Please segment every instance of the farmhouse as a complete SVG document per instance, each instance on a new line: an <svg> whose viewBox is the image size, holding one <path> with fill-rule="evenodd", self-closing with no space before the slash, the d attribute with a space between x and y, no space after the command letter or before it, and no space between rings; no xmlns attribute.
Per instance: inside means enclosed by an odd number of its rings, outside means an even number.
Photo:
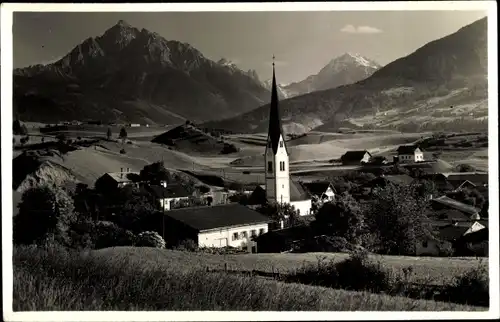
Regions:
<svg viewBox="0 0 500 322"><path fill-rule="evenodd" d="M301 216L310 214L312 206L312 200L299 183L295 183L290 179L289 166L289 152L285 140L285 136L282 125L278 107L278 98L274 64L273 66L272 95L271 94L270 112L267 142L264 155L265 184L266 200L271 202L284 203L288 203L296 209Z"/></svg>
<svg viewBox="0 0 500 322"><path fill-rule="evenodd" d="M329 182L324 182L318 181L316 182L302 183L305 188L310 194L315 196L321 200L326 201L333 201L336 193L336 191L332 184Z"/></svg>
<svg viewBox="0 0 500 322"><path fill-rule="evenodd" d="M472 223L468 222L457 223L441 226L438 230L438 238L430 237L421 242L416 244L416 255L418 256L427 255L438 256L444 248L452 247L455 251L455 256L464 256L468 253L474 252L479 254L484 252L485 247L484 242L487 244L488 238L484 239L484 229L487 233L487 227L476 221ZM476 248L473 250L467 249L471 247ZM467 245L468 241L472 245Z"/></svg>
<svg viewBox="0 0 500 322"><path fill-rule="evenodd" d="M127 168L125 173L121 167L120 172L112 172L106 173L102 176L96 180L95 186L105 190L110 189L122 188L127 185L134 184L134 180L132 180L134 176L139 176L139 172L131 172L129 168Z"/></svg>
<svg viewBox="0 0 500 322"><path fill-rule="evenodd" d="M159 201L160 208L166 211L171 210L174 203L183 200L188 200L193 194L188 192L182 185L176 184L169 184L163 183L163 185L145 185L146 189Z"/></svg>
<svg viewBox="0 0 500 322"><path fill-rule="evenodd" d="M409 163L414 162L420 162L424 161L424 156L423 152L418 146L414 145L403 145L405 146L401 146L397 149L398 157L399 162L405 163L405 162Z"/></svg>
<svg viewBox="0 0 500 322"><path fill-rule="evenodd" d="M369 162L372 156L367 150L360 150L358 151L348 151L343 155L341 157L341 161L343 165L358 165L365 164Z"/></svg>
<svg viewBox="0 0 500 322"><path fill-rule="evenodd" d="M166 241L173 244L177 244L182 241L187 240L192 240L196 242L199 247L248 247L250 252L255 245L251 238L263 234L268 231L268 225L271 221L269 218L245 206L235 203L222 205L206 207L206 206L190 208L185 208L172 210L166 213L164 222L165 236Z"/></svg>

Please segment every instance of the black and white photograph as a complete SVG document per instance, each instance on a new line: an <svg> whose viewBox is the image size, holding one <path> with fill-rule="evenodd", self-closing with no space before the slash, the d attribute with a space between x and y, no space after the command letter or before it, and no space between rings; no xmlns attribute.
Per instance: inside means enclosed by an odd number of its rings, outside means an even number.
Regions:
<svg viewBox="0 0 500 322"><path fill-rule="evenodd" d="M221 320L247 320L310 319L355 319L377 319L379 312L427 311L421 314L387 315L406 319L427 318L499 317L498 240L498 75L496 2L490 1L384 2L333 2L315 3L97 4L2 4L2 102L2 215L3 308L5 321L148 320L204 321Z"/></svg>

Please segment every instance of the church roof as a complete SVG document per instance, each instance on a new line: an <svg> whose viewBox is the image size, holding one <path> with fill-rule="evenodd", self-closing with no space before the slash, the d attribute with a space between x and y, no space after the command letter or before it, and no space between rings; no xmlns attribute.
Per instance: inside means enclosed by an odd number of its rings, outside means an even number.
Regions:
<svg viewBox="0 0 500 322"><path fill-rule="evenodd" d="M310 195L304 188L301 183L291 180L290 181L290 202L301 201L311 199ZM249 198L249 205L253 205L262 204L266 202L267 197L265 187L259 185L255 189Z"/></svg>
<svg viewBox="0 0 500 322"><path fill-rule="evenodd" d="M285 136L282 126L278 103L279 103L277 88L275 73L274 62L273 65L273 74L271 94L270 112L268 133L268 137L271 143L271 148L276 155L279 145L280 134L283 136L283 141L285 141ZM288 153L285 142L284 143L285 149Z"/></svg>

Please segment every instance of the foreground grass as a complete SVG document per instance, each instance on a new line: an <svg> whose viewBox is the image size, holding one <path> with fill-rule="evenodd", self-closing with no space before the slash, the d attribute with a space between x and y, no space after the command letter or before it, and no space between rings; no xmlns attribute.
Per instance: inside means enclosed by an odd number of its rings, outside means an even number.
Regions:
<svg viewBox="0 0 500 322"><path fill-rule="evenodd" d="M195 267L179 269L176 265L169 266L166 262L160 259L147 258L143 261L125 257L105 257L102 253L88 252L79 253L60 250L45 250L33 248L16 248L14 252L14 291L13 302L15 311L46 310L269 310L273 311L306 310L378 310L403 311L407 310L428 311L458 310L465 311L486 309L449 303L420 300L376 294L338 290L297 284L288 284L254 277L236 276L217 273L209 273Z"/></svg>
<svg viewBox="0 0 500 322"><path fill-rule="evenodd" d="M226 265L227 269L246 271L256 270L268 272L290 273L302 269L305 265L317 263L319 259L331 260L339 262L348 258L349 254L339 253L269 254L212 255L212 254L186 252L148 248L124 247L116 247L95 251L95 255L110 261L119 261L126 259L133 261L140 261L143 265L158 264L174 268L181 271L194 267L215 269L222 268ZM371 259L375 260L396 271L402 271L403 268L412 267L413 273L409 282L422 283L427 283L439 285L448 284L457 276L477 266L480 261L474 258L450 258L395 256L388 256L370 255ZM486 266L488 259L482 259Z"/></svg>

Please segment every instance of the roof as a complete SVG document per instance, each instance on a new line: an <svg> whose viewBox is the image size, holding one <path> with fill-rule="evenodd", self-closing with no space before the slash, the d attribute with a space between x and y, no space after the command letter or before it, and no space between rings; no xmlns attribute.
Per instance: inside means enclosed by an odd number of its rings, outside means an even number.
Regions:
<svg viewBox="0 0 500 322"><path fill-rule="evenodd" d="M245 206L235 203L227 204L212 206L207 206L177 209L168 211L165 215L169 217L185 224L199 231L228 227L247 225L268 223L272 221L271 219Z"/></svg>
<svg viewBox="0 0 500 322"><path fill-rule="evenodd" d="M459 238L465 242L469 242L472 243L477 242L488 241L489 239L489 230L487 227L477 231L469 233L465 235L461 236L461 238Z"/></svg>
<svg viewBox="0 0 500 322"><path fill-rule="evenodd" d="M469 216L458 210L454 209L444 209L446 210L442 210L435 212L434 212L428 217L436 218L437 220L449 222L451 221L460 222L468 222L471 220Z"/></svg>
<svg viewBox="0 0 500 322"><path fill-rule="evenodd" d="M477 186L481 186L485 184L488 184L488 173L469 172L457 173L453 173L447 172L449 173L443 173L443 174L447 179L450 183L451 182L457 187L465 181L467 180Z"/></svg>
<svg viewBox="0 0 500 322"><path fill-rule="evenodd" d="M279 103L276 81L274 63L273 64L273 73L271 94L270 113L269 119L268 138L270 139L273 152L276 156L278 149L280 136L283 135L283 141L285 141L285 137L280 116L278 103ZM288 155L288 151L286 148L286 143L284 142L287 153Z"/></svg>
<svg viewBox="0 0 500 322"><path fill-rule="evenodd" d="M399 154L413 154L417 148L419 148L418 146L414 145L403 145L398 147L397 152Z"/></svg>
<svg viewBox="0 0 500 322"><path fill-rule="evenodd" d="M131 181L128 177L128 174L134 174L139 175L139 172L108 172L110 173L105 173L108 175L118 183L128 182L132 182Z"/></svg>
<svg viewBox="0 0 500 322"><path fill-rule="evenodd" d="M304 188L301 183L291 180L290 181L290 201L292 202L297 201L301 201L311 199L311 197L307 191ZM267 195L266 193L265 186L259 185L254 190L250 196L248 204L253 205L265 203L267 199Z"/></svg>
<svg viewBox="0 0 500 322"><path fill-rule="evenodd" d="M192 195L181 185L177 184L169 184L165 189L163 186L157 185L149 185L145 188L158 198L170 198L187 197Z"/></svg>
<svg viewBox="0 0 500 322"><path fill-rule="evenodd" d="M334 190L335 190L333 186L330 182L318 181L314 182L302 183L302 186L308 191L312 194L319 196L320 196L327 191L326 190L330 187Z"/></svg>
<svg viewBox="0 0 500 322"><path fill-rule="evenodd" d="M480 212L480 209L474 207L463 203L453 199L446 196L442 196L431 200L441 204L468 214L473 215Z"/></svg>
<svg viewBox="0 0 500 322"><path fill-rule="evenodd" d="M358 150L356 151L348 151L343 155L341 156L341 160L344 161L360 161L365 155L367 153L371 155L367 150Z"/></svg>
<svg viewBox="0 0 500 322"><path fill-rule="evenodd" d="M466 231L470 228L471 225L467 226L461 225L448 225L439 229L439 236L441 239L449 241L453 241L458 239L464 235Z"/></svg>
<svg viewBox="0 0 500 322"><path fill-rule="evenodd" d="M302 240L314 234L310 226L301 225L303 226L296 226L283 229L275 230L268 232L256 237L256 241L271 237L277 237L286 241Z"/></svg>
<svg viewBox="0 0 500 322"><path fill-rule="evenodd" d="M310 199L311 197L307 191L304 188L301 183L290 180L290 201L301 201Z"/></svg>

